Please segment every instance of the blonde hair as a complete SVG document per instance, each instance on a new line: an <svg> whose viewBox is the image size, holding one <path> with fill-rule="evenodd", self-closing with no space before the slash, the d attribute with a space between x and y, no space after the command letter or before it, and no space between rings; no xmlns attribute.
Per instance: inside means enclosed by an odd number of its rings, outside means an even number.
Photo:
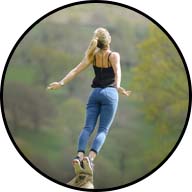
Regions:
<svg viewBox="0 0 192 192"><path fill-rule="evenodd" d="M92 39L90 43L86 52L86 58L88 61L92 61L94 56L94 54L97 48L102 49L110 48L109 47L110 42L111 44L111 37L109 32L104 28L97 28L94 32L93 38Z"/></svg>

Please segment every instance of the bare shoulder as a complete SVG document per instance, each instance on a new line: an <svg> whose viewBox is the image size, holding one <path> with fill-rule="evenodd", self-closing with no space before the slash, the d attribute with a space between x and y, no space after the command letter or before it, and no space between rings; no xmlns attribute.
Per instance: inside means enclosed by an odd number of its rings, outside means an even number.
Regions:
<svg viewBox="0 0 192 192"><path fill-rule="evenodd" d="M113 63L111 64L115 63L118 63L120 60L120 54L117 52L112 52L110 56L110 61Z"/></svg>
<svg viewBox="0 0 192 192"><path fill-rule="evenodd" d="M115 59L115 60L120 58L120 54L117 52L112 52L110 57L112 58L110 59Z"/></svg>

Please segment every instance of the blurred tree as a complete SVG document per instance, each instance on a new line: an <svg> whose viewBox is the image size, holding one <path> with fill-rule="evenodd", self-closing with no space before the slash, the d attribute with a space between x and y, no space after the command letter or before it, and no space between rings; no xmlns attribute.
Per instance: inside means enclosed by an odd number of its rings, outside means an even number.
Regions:
<svg viewBox="0 0 192 192"><path fill-rule="evenodd" d="M56 74L61 73L66 70L67 63L71 62L70 58L72 58L64 52L57 50L52 49L52 48L40 45L36 45L34 46L33 46L31 51L31 55L34 59L33 60L34 65L35 63L36 73L36 80L38 84L40 84L45 87L50 83L52 75L58 73Z"/></svg>
<svg viewBox="0 0 192 192"><path fill-rule="evenodd" d="M175 143L175 140L179 135L183 127L185 122L189 99L188 86L186 74L184 66L179 54L173 44L168 38L160 29L151 24L150 29L149 37L142 43L138 45L138 50L140 54L140 65L133 69L134 74L133 83L135 87L135 94L139 100L143 102L143 109L145 112L147 119L153 122L154 126L154 132L153 136L154 142L161 142L161 145L158 145L160 150L164 154L168 152Z"/></svg>
<svg viewBox="0 0 192 192"><path fill-rule="evenodd" d="M9 126L12 130L16 130L21 128L28 129L37 130L50 123L50 120L55 111L55 108L53 104L47 94L43 90L32 87L27 86L23 84L15 82L7 82L6 84L3 97L4 101L4 107L7 119Z"/></svg>

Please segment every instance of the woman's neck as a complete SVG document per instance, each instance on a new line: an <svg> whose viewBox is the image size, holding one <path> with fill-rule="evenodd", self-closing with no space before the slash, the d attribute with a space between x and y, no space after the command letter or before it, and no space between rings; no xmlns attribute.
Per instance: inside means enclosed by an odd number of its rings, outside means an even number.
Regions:
<svg viewBox="0 0 192 192"><path fill-rule="evenodd" d="M107 47L99 50L102 52L106 52L110 50L110 47Z"/></svg>

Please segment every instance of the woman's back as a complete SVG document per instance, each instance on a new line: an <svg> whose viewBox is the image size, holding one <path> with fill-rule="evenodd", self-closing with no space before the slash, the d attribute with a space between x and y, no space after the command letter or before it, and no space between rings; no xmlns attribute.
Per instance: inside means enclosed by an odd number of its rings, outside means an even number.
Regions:
<svg viewBox="0 0 192 192"><path fill-rule="evenodd" d="M112 65L111 64L110 60L110 56L112 52L109 50L105 50L107 51L99 51L94 55L93 66L95 74L95 78L94 78L91 86L94 88L99 87L103 88L106 87L115 87L115 76Z"/></svg>
<svg viewBox="0 0 192 192"><path fill-rule="evenodd" d="M97 67L104 68L112 67L111 64L110 60L110 56L112 52L110 50L102 51L104 50L99 50L99 51L95 53L94 58L94 60L93 65Z"/></svg>

